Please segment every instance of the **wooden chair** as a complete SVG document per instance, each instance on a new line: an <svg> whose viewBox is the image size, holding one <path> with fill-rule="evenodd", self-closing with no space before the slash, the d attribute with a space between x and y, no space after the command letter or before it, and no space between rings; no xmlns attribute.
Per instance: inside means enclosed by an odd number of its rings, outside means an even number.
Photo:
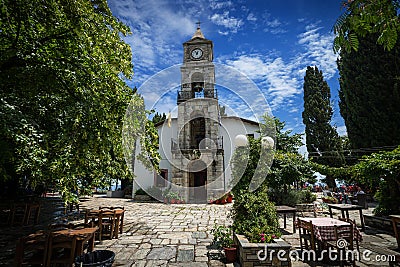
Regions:
<svg viewBox="0 0 400 267"><path fill-rule="evenodd" d="M0 221L0 225L9 225L11 221L12 211L12 207L13 203L9 201L5 200L1 200L0 207L0 217L3 219Z"/></svg>
<svg viewBox="0 0 400 267"><path fill-rule="evenodd" d="M70 229L70 224L66 223L52 223L54 224L49 224L48 227L49 230L54 231L66 229Z"/></svg>
<svg viewBox="0 0 400 267"><path fill-rule="evenodd" d="M91 225L87 223L83 223L85 222L81 223L72 224L74 223L68 224L70 225L70 229L80 229L87 228L91 227Z"/></svg>
<svg viewBox="0 0 400 267"><path fill-rule="evenodd" d="M357 230L357 226L355 220L353 220L349 218L345 218L339 217L338 219L345 222L351 223L353 228L353 242L355 242L356 243L357 251L360 252L359 244L359 240L358 240L357 236L354 235L355 231L356 228Z"/></svg>
<svg viewBox="0 0 400 267"><path fill-rule="evenodd" d="M11 213L10 224L13 225L24 225L26 220L27 210L28 206L27 203L21 202L17 202L12 204Z"/></svg>
<svg viewBox="0 0 400 267"><path fill-rule="evenodd" d="M99 241L101 241L103 237L108 237L112 239L114 235L115 220L116 220L115 210L103 210L100 212L99 219L99 225L98 223L99 231Z"/></svg>
<svg viewBox="0 0 400 267"><path fill-rule="evenodd" d="M94 227L99 225L99 221L100 211L92 210L87 209L85 213L85 218L84 223L90 225L90 227Z"/></svg>
<svg viewBox="0 0 400 267"><path fill-rule="evenodd" d="M316 243L313 228L312 222L310 221L303 221L299 219L297 219L297 224L299 228L300 245L300 249L303 250L304 248L308 250L310 245L310 250L316 251Z"/></svg>
<svg viewBox="0 0 400 267"><path fill-rule="evenodd" d="M121 206L111 206L107 207L103 206L99 206L99 209L102 210L108 210L106 209L113 210L117 210L119 209L125 211L125 208ZM119 230L118 228L120 234L122 234L123 230L124 217L124 213L123 212L120 218L119 226Z"/></svg>
<svg viewBox="0 0 400 267"><path fill-rule="evenodd" d="M326 242L328 248L332 248L337 251L339 260L340 266L344 266L345 262L347 261L351 262L352 266L356 266L355 262L356 258L354 253L354 242L353 244L354 239L353 235L354 233L353 224L348 225L334 226L335 236L335 240ZM344 256L346 258L340 258Z"/></svg>
<svg viewBox="0 0 400 267"><path fill-rule="evenodd" d="M76 245L76 236L63 235L51 232L49 235L46 266L50 266L54 264L61 264L69 266L73 265L75 257Z"/></svg>
<svg viewBox="0 0 400 267"><path fill-rule="evenodd" d="M26 226L27 225L29 225L31 220L31 216L33 213L33 218L32 216L33 222L32 222L34 225L38 223L39 219L39 216L41 207L41 203L37 200L35 201L27 204L26 210L25 221Z"/></svg>
<svg viewBox="0 0 400 267"><path fill-rule="evenodd" d="M25 266L30 266L34 265L39 266L46 266L47 253L48 239L46 233L42 231L35 234L32 234L28 236L20 238L17 242L16 251L14 262L14 266L18 267Z"/></svg>

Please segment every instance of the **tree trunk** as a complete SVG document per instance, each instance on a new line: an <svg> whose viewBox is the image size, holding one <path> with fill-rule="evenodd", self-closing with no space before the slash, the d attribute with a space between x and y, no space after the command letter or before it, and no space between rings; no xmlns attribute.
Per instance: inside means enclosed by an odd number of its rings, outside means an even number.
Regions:
<svg viewBox="0 0 400 267"><path fill-rule="evenodd" d="M326 175L326 182L330 190L332 190L337 187L336 186L335 178L331 176Z"/></svg>

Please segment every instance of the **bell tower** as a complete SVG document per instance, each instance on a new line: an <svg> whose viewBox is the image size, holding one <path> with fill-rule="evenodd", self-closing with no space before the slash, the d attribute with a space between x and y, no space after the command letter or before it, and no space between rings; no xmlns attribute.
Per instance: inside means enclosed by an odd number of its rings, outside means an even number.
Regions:
<svg viewBox="0 0 400 267"><path fill-rule="evenodd" d="M172 183L178 186L181 195L190 203L204 203L221 195L224 190L224 164L223 160L224 154L222 138L219 136L220 118L217 92L215 88L215 68L213 62L213 42L205 38L200 28L200 22L198 22L197 30L191 39L183 43L183 64L181 68L181 87L177 94L178 114L178 139L172 142L173 165L172 172Z"/></svg>

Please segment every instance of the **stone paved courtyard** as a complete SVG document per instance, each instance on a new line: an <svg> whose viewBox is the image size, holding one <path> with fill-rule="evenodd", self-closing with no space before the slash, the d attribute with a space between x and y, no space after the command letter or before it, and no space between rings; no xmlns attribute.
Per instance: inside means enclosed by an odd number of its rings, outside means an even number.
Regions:
<svg viewBox="0 0 400 267"><path fill-rule="evenodd" d="M118 239L97 241L95 249L108 249L116 252L116 259L113 266L229 266L238 266L238 264L225 264L223 253L209 246L212 240L210 231L215 224L230 224L232 220L227 216L232 205L182 204L168 205L160 203L141 203L126 199L106 198L102 194L82 199L81 207L81 213L72 213L68 218L69 222L84 219L83 210L87 208L98 208L98 206L124 206L126 210L124 224L124 232ZM40 224L35 226L17 226L0 228L0 266L12 266L15 249L15 240L19 237L33 232L39 229L45 229L49 223L65 220L64 209L59 198L55 197L47 197L43 203ZM380 247L392 249L396 247L395 238L390 234L367 228L361 243L361 251L376 247ZM299 248L299 242L298 233L292 234L292 220L288 219L286 229L282 229L283 233L283 239L290 243L295 250ZM358 261L356 266L389 266L388 262ZM335 266L328 263L304 263L300 261L294 261L291 266ZM359 215L351 212L350 217L357 219ZM299 214L299 216L310 216L313 214ZM317 216L327 216L327 213L321 213ZM372 209L364 211L364 213L371 213ZM369 258L375 257L376 253L372 253ZM281 227L283 222L281 217Z"/></svg>
<svg viewBox="0 0 400 267"><path fill-rule="evenodd" d="M83 203L82 208L94 208L100 206L121 205L125 206L126 212L124 227L124 232L118 240L105 240L96 245L96 249L104 248L112 250L116 253L116 259L114 266L226 266L222 263L220 254L217 250L209 248L212 238L210 231L215 224L230 224L230 220L226 217L230 209L231 205L216 205L198 204L182 205L178 204L172 205L168 205L161 203L135 203L128 199L112 199L99 197L94 201L87 201Z"/></svg>

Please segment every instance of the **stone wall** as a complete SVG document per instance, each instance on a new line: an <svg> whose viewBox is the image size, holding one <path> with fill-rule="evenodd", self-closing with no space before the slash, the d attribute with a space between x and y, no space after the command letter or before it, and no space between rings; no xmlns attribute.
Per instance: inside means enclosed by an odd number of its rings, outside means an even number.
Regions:
<svg viewBox="0 0 400 267"><path fill-rule="evenodd" d="M234 234L234 241L238 248L238 255L241 267L276 266L291 266L289 254L291 246L282 239L275 239L273 243L251 243L242 235ZM262 260L259 259L259 255L261 258ZM267 255L264 254L267 252ZM262 259L264 257L266 259Z"/></svg>

